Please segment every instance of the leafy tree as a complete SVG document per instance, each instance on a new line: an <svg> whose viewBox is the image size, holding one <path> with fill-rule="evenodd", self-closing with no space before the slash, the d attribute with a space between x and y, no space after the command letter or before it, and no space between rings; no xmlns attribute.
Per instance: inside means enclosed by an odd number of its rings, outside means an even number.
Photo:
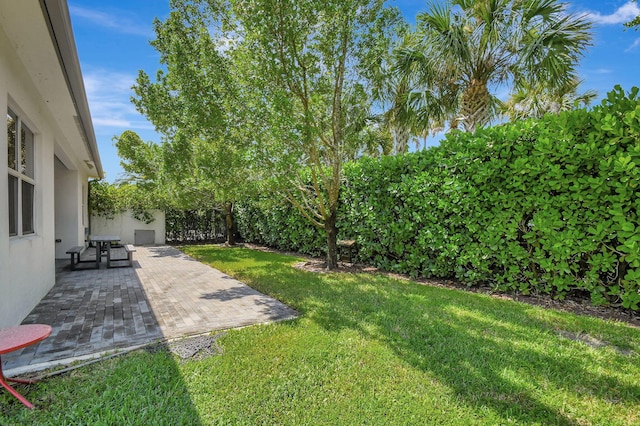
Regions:
<svg viewBox="0 0 640 426"><path fill-rule="evenodd" d="M157 185L162 168L162 154L160 146L150 141L145 143L135 131L127 130L118 137L113 137L118 154L121 159L120 163L124 171L127 176L126 180L130 182L140 183L142 185Z"/></svg>
<svg viewBox="0 0 640 426"><path fill-rule="evenodd" d="M245 124L244 94L230 70L231 62L219 40L211 30L211 21L206 8L197 2L173 0L171 4L172 10L166 21L155 20L156 39L150 43L160 54L160 62L164 69L157 71L155 83L145 72L140 71L134 90L135 96L132 101L140 112L147 116L163 136L162 153L164 188L171 191L183 206L212 202L216 207L224 212L227 225L227 244L233 244L233 212L235 200L246 192L249 172L246 166L248 159L246 148L251 139ZM144 150L139 153L134 150L131 155L145 156Z"/></svg>
<svg viewBox="0 0 640 426"><path fill-rule="evenodd" d="M123 206L123 200L118 196L117 187L118 186L110 184L106 181L92 180L89 185L89 210L91 215L102 216L111 219L118 213L126 210L126 206Z"/></svg>
<svg viewBox="0 0 640 426"><path fill-rule="evenodd" d="M232 41L226 54L234 62L234 71L243 76L243 91L250 92L245 107L255 121L246 125L252 129L254 145L252 166L260 171L262 177L270 180L279 194L287 198L311 223L325 231L327 238L327 269L337 268L337 216L338 200L342 182L343 164L378 139L375 128L367 125L373 100L371 94L372 68L379 66L376 54L390 38L399 19L398 10L385 8L383 0L309 0L305 1L283 0L210 0L205 4L223 25L220 38Z"/></svg>
<svg viewBox="0 0 640 426"><path fill-rule="evenodd" d="M446 118L451 129L462 125L465 130L472 131L489 123L499 112L500 103L492 91L503 84L511 85L516 90L528 86L552 89L563 86L576 79L575 65L591 38L591 23L583 17L568 15L563 5L554 0L454 0L446 4L434 3L428 12L418 15L417 30L406 38L397 55L397 69L402 77L419 84L415 107L426 117Z"/></svg>
<svg viewBox="0 0 640 426"><path fill-rule="evenodd" d="M146 223L154 222L154 218L150 210L163 207L158 200L151 196L147 189L143 189L134 184L124 183L111 184L105 181L90 181L89 202L90 215L101 216L112 220L116 214L121 213L127 210L131 211L133 217Z"/></svg>
<svg viewBox="0 0 640 426"><path fill-rule="evenodd" d="M175 193L170 192L170 186L164 174L164 160L162 147L150 141L145 143L137 133L127 129L118 137L113 138L126 177L112 186L115 193L126 204L126 208L132 211L134 217L145 221L152 217L147 210L158 208L163 209L175 202Z"/></svg>
<svg viewBox="0 0 640 426"><path fill-rule="evenodd" d="M120 183L117 194L125 200L137 200L129 203L136 217L144 215L144 206L168 208L183 210L213 209L222 211L227 225L227 244L234 244L233 231L234 226L233 213L234 202L230 201L219 201L231 199L223 191L227 188L218 182L229 182L228 175L224 181L216 172L229 169L236 172L238 167L222 167L216 163L216 153L211 144L196 140L191 143L192 150L177 157L173 151L173 144L166 142L160 145L149 142L143 142L135 132L125 131L121 136L115 139L122 166L127 175L127 179ZM190 163L190 174L177 172L176 169L180 169ZM135 188L135 198L130 190ZM128 192L121 188L131 188Z"/></svg>

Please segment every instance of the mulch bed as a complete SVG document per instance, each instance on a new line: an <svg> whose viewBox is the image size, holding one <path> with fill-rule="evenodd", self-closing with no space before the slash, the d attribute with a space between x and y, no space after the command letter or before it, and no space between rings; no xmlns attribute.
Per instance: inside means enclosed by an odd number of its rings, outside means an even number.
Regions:
<svg viewBox="0 0 640 426"><path fill-rule="evenodd" d="M569 295L563 300L555 300L550 295L542 294L525 295L517 293L507 293L497 292L489 286L478 286L470 287L463 283L452 280L430 279L425 278L413 279L408 276L381 271L374 267L367 265L339 262L337 270L331 271L331 273L366 273L383 274L390 277L413 281L425 285L443 288L454 289L490 295L495 298L517 301L550 309L595 317L607 320L616 320L640 329L640 313L619 307L611 306L593 306L589 298L578 295ZM305 261L294 264L294 268L317 273L329 273L326 268L326 262L321 259L307 257L298 253L283 252L269 248L248 244L244 245L248 248L303 257Z"/></svg>

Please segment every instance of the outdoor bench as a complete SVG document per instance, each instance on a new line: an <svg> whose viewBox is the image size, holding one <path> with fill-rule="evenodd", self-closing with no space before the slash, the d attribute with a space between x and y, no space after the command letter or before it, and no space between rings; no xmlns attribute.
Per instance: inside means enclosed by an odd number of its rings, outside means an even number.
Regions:
<svg viewBox="0 0 640 426"><path fill-rule="evenodd" d="M136 250L135 246L131 244L124 244L123 247L126 253L126 257L124 258L118 258L114 259L110 258L107 259L107 266L109 267L113 267L110 263L114 261L127 261L127 265L120 265L123 266L132 266L133 264L133 253L137 251Z"/></svg>
<svg viewBox="0 0 640 426"><path fill-rule="evenodd" d="M131 264L133 260L133 253L136 252L134 245L130 244L126 244L124 247L125 250L127 254L127 259L129 262Z"/></svg>
<svg viewBox="0 0 640 426"><path fill-rule="evenodd" d="M65 254L70 254L70 269L75 270L77 265L81 263L95 263L95 268L99 268L98 259L94 260L81 260L81 256L84 252L86 250L85 246L76 246L67 250Z"/></svg>

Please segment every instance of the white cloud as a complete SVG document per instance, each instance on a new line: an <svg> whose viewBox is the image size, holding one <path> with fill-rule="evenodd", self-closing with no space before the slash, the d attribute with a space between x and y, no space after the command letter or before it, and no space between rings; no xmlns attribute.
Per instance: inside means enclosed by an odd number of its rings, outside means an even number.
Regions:
<svg viewBox="0 0 640 426"><path fill-rule="evenodd" d="M640 37L633 42L631 46L630 46L624 51L627 52L633 50L639 47L640 45Z"/></svg>
<svg viewBox="0 0 640 426"><path fill-rule="evenodd" d="M154 33L150 25L146 23L142 24L131 19L131 18L124 16L124 12L120 12L116 15L101 11L70 5L69 10L73 19L80 19L85 20L95 25L105 28L113 30L119 33L142 36L148 38L154 38Z"/></svg>
<svg viewBox="0 0 640 426"><path fill-rule="evenodd" d="M106 131L109 127L113 131L117 128L120 132L128 129L137 130L150 130L154 127L138 112L130 101L133 92L131 88L135 82L135 75L102 69L91 69L83 73L84 82L93 122L96 132Z"/></svg>
<svg viewBox="0 0 640 426"><path fill-rule="evenodd" d="M92 120L95 127L110 127L127 128L127 129L131 127L131 123L129 120L119 119L106 118L102 117L97 117Z"/></svg>
<svg viewBox="0 0 640 426"><path fill-rule="evenodd" d="M131 87L134 85L136 77L131 74L101 69L93 69L84 73L84 81L87 92L98 93L104 90L110 93L118 94L131 93L132 91Z"/></svg>
<svg viewBox="0 0 640 426"><path fill-rule="evenodd" d="M614 12L608 15L603 15L598 12L591 12L587 13L587 17L591 19L594 22L600 24L621 24L633 20L636 16L640 15L640 8L636 2L629 1L620 7Z"/></svg>

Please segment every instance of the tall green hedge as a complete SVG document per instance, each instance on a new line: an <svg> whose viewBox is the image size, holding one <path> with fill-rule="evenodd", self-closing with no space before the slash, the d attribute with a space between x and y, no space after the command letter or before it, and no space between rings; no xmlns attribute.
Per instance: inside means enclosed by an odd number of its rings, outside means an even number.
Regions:
<svg viewBox="0 0 640 426"><path fill-rule="evenodd" d="M618 85L603 102L589 111L580 110L484 129L475 133L451 132L438 147L418 153L380 159L363 159L347 166L341 200L339 238L358 240L360 260L388 270L419 276L456 278L468 284L487 283L501 290L516 290L524 293L543 292L562 298L570 292L584 292L597 304L612 303L637 310L640 302L640 106L637 87L627 94ZM267 245L317 254L324 251L322 232L314 229L291 207L261 211L262 219L255 217L249 220Z"/></svg>
<svg viewBox="0 0 640 426"><path fill-rule="evenodd" d="M270 196L247 202L237 204L235 216L239 232L244 241L260 244L286 251L292 251L317 256L323 255L326 251L326 239L323 231L310 224L292 205L280 200L274 200Z"/></svg>

